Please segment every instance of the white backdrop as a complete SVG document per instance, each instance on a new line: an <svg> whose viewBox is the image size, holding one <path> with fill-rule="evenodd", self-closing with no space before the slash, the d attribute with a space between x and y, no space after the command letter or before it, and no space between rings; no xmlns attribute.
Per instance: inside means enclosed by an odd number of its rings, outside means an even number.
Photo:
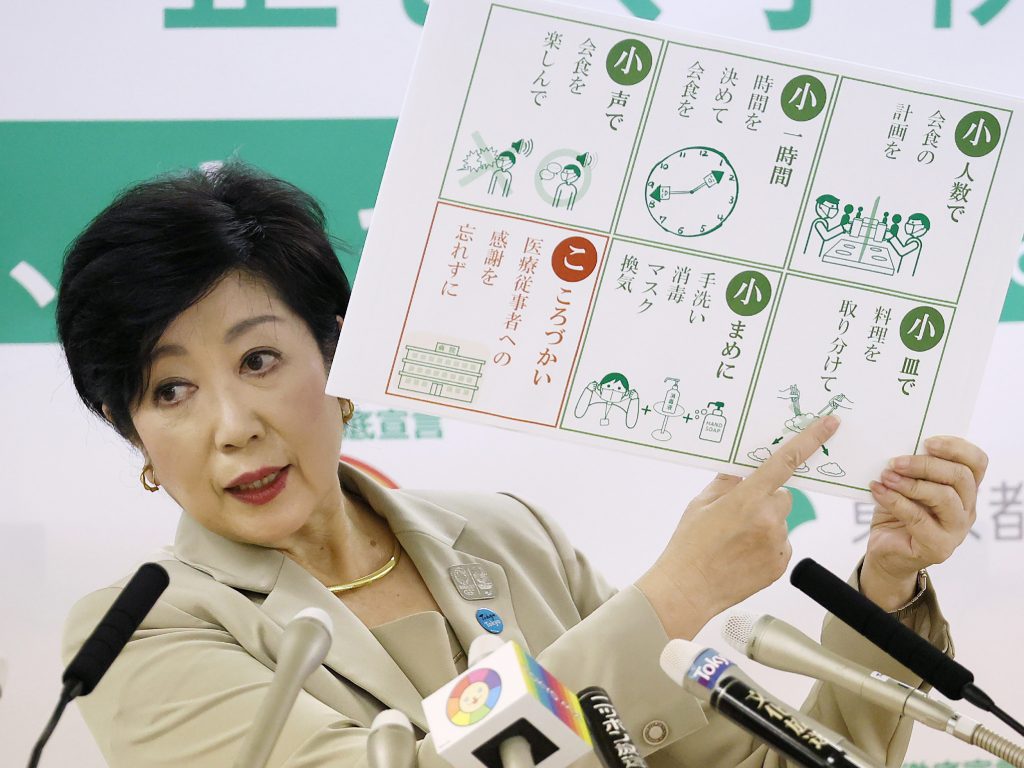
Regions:
<svg viewBox="0 0 1024 768"><path fill-rule="evenodd" d="M51 169L47 158L25 159L11 139L51 130L53 122L344 120L396 117L413 60L425 3L415 0L278 2L274 6L335 8L334 27L165 28L165 10L191 3L130 0L0 0L0 240L0 342L0 358L0 479L6 492L0 510L0 755L0 765L23 765L59 691L58 645L63 618L76 598L119 577L172 536L178 512L164 494L145 494L138 483L139 459L77 402L52 333L52 302L17 303L25 290L7 274L20 260L29 260L52 284L59 273L59 250L26 254L37 227L12 214L23 191L10 180L44 176L55 200L90 194L88 174L71 164ZM445 420L427 429L413 418L361 404L363 430L351 433L343 449L407 487L451 487L516 491L548 508L614 583L628 584L652 562L688 499L708 480L704 472ZM587 5L614 13L658 14L658 20L1024 96L1024 2L996 0L823 3L732 0L715 4L676 0L605 0ZM1019 403L1024 324L1004 321L998 331L970 434L992 457L975 530L955 559L932 570L962 661L975 671L979 684L1012 712L1024 713L1014 695L1022 676L1016 661L1024 640L1020 592L1024 567L1024 453ZM846 500L812 496L812 518L792 531L795 558L809 555L841 573L850 569L864 543L865 515ZM907 760L919 766L982 768L996 763L943 735L917 730ZM70 708L44 756L47 765L102 766L103 761L75 709ZM783 581L753 599L750 608L786 618L813 634L821 613ZM796 703L808 686L803 681L746 664L771 690ZM328 206L334 219L368 222L371 203ZM106 166L128 161L119 156L96 156L92 146L75 133L78 156ZM1012 288L1004 318L1024 319L1024 288ZM772 29L766 12L791 7L790 30ZM317 147L286 147L296 165ZM702 635L718 647L717 622ZM64 212L56 202L42 224ZM568 475L579 479L571 485L551 479ZM237 0L216 8L243 7Z"/></svg>

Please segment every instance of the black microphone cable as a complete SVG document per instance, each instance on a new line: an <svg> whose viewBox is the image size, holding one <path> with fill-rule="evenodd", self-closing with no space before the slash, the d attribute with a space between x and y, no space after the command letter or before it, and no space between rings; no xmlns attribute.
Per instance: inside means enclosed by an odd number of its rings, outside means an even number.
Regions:
<svg viewBox="0 0 1024 768"><path fill-rule="evenodd" d="M56 708L34 748L27 768L36 768L43 751L67 705L78 696L90 694L168 585L169 577L165 569L155 563L146 563L134 574L64 671L62 691Z"/></svg>
<svg viewBox="0 0 1024 768"><path fill-rule="evenodd" d="M791 583L816 602L951 699L964 699L980 709L991 713L1019 734L1024 735L1024 726L994 703L992 699L974 683L974 674L905 626L848 584L810 558L805 558L795 566L791 575Z"/></svg>

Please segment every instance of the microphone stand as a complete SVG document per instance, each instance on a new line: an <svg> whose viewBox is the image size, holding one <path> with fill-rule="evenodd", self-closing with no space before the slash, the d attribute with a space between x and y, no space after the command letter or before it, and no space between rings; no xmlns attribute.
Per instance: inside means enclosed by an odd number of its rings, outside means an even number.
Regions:
<svg viewBox="0 0 1024 768"><path fill-rule="evenodd" d="M27 768L37 768L43 749L54 731L67 705L81 693L83 686L82 681L68 680L64 685L57 705L48 723L34 747Z"/></svg>

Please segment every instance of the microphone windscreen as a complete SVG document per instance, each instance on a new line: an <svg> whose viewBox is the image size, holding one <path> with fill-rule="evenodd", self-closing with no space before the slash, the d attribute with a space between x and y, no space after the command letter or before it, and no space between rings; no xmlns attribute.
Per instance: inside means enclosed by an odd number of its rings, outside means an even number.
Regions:
<svg viewBox="0 0 1024 768"><path fill-rule="evenodd" d="M604 768L648 768L646 762L640 754L606 690L597 686L591 686L580 691L577 696L594 744L594 750Z"/></svg>
<svg viewBox="0 0 1024 768"><path fill-rule="evenodd" d="M963 698L963 688L975 680L972 673L887 613L855 589L810 558L806 558L797 564L791 575L791 583L827 610L951 699Z"/></svg>
<svg viewBox="0 0 1024 768"><path fill-rule="evenodd" d="M123 589L102 619L64 671L62 680L65 684L77 682L81 684L80 696L89 694L105 673L168 585L169 577L165 569L155 563L146 563L140 567Z"/></svg>

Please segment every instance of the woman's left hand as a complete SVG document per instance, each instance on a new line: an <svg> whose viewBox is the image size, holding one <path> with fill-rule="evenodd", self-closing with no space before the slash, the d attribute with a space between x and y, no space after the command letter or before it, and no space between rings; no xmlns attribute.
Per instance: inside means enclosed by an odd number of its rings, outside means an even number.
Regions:
<svg viewBox="0 0 1024 768"><path fill-rule="evenodd" d="M927 454L895 457L881 476L881 482L872 482L871 490L876 503L860 580L863 593L886 610L892 611L909 601L916 589L918 571L947 559L964 540L975 521L978 490L987 468L988 457L980 448L958 436L931 437L923 443Z"/></svg>

